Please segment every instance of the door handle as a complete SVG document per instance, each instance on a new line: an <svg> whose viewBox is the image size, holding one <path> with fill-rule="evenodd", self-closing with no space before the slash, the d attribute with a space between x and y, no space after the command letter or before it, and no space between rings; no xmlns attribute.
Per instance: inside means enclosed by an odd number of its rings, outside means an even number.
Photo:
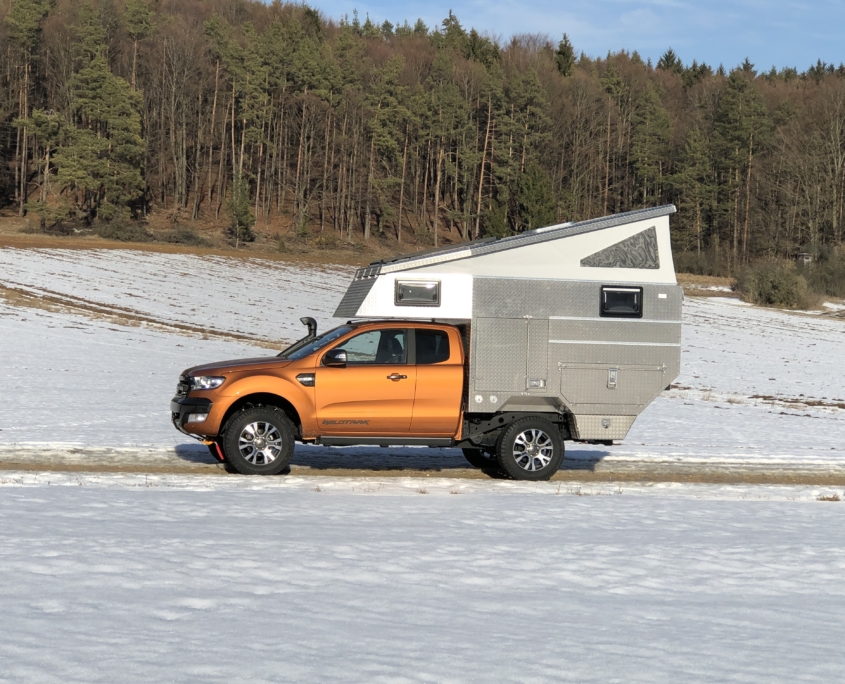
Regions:
<svg viewBox="0 0 845 684"><path fill-rule="evenodd" d="M399 380L406 379L407 379L407 375L402 375L395 373L392 374L385 377L390 380L397 381Z"/></svg>

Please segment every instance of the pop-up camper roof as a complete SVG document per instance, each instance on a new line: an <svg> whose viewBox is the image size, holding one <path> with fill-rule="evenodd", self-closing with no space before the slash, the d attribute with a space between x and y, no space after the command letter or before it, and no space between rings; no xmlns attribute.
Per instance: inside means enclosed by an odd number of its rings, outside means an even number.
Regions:
<svg viewBox="0 0 845 684"><path fill-rule="evenodd" d="M672 204L660 207L638 210L586 221L548 226L503 239L490 238L377 262L358 270L334 316L341 317L471 319L473 314L473 281L478 278L552 280L649 284L676 284L669 232L669 216L677 211Z"/></svg>

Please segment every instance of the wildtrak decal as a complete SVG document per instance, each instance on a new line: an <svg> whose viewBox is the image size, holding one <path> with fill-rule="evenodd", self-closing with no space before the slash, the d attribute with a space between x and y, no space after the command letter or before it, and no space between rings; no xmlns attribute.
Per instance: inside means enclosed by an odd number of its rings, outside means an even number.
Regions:
<svg viewBox="0 0 845 684"><path fill-rule="evenodd" d="M324 425L346 425L350 424L359 425L368 425L370 420L323 420L322 423Z"/></svg>

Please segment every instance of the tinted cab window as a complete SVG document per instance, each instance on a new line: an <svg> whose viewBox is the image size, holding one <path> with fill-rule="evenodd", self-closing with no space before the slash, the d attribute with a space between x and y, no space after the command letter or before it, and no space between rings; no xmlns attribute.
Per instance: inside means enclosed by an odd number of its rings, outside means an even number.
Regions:
<svg viewBox="0 0 845 684"><path fill-rule="evenodd" d="M442 330L422 329L415 330L416 340L416 363L419 365L425 365L438 363L446 361L450 358L450 352L449 337L447 332Z"/></svg>

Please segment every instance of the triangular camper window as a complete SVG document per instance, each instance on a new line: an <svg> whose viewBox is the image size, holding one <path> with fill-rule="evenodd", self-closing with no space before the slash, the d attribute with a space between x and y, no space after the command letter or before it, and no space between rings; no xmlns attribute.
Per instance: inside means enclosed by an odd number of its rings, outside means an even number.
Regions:
<svg viewBox="0 0 845 684"><path fill-rule="evenodd" d="M660 265L656 230L654 226L645 230L580 260L580 266L585 267L616 268L659 269Z"/></svg>

